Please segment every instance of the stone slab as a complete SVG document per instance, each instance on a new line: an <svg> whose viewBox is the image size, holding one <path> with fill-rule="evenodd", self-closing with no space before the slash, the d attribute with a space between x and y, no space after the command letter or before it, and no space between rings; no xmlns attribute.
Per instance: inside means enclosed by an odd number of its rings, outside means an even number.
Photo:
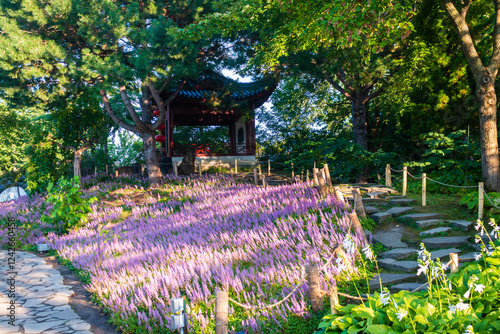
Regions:
<svg viewBox="0 0 500 334"><path fill-rule="evenodd" d="M469 236L456 236L452 237L440 237L426 238L422 240L422 242L427 248L432 249L441 248L445 248L463 245L468 243Z"/></svg>
<svg viewBox="0 0 500 334"><path fill-rule="evenodd" d="M417 261L397 261L393 259L389 259L387 258L385 259L380 259L378 262L379 266L386 269L392 270L396 270L406 272L408 273L416 271L419 265Z"/></svg>
<svg viewBox="0 0 500 334"><path fill-rule="evenodd" d="M399 283L401 284L397 284L391 287L391 292L396 292L404 290L408 291L412 291L419 288L420 289L416 291L422 291L427 289L429 287L425 286L421 287L423 284L424 283Z"/></svg>
<svg viewBox="0 0 500 334"><path fill-rule="evenodd" d="M366 214L373 214L379 212L379 209L375 208L377 207L371 206L364 206Z"/></svg>
<svg viewBox="0 0 500 334"><path fill-rule="evenodd" d="M424 220L435 219L442 218L443 215L438 213L415 213L406 215L400 217L400 219L407 220L417 221Z"/></svg>
<svg viewBox="0 0 500 334"><path fill-rule="evenodd" d="M419 277L415 274L403 274L385 273L381 273L380 275L380 279L382 283L383 286L386 286L390 284L395 284L406 280L413 279ZM376 290L380 288L379 283L380 285L379 278L379 274L375 274L373 278L369 281L370 286L370 290Z"/></svg>
<svg viewBox="0 0 500 334"><path fill-rule="evenodd" d="M373 240L382 244L386 247L390 249L395 248L406 248L408 247L407 243L401 242L402 233L394 231L389 231L387 232L380 232L373 235Z"/></svg>
<svg viewBox="0 0 500 334"><path fill-rule="evenodd" d="M366 193L365 194L365 195L371 198L380 198L387 194L386 192L368 192Z"/></svg>
<svg viewBox="0 0 500 334"><path fill-rule="evenodd" d="M379 212L374 214L373 215L372 213L370 217L376 222L383 222L388 220L393 217L392 216L390 213L383 212Z"/></svg>
<svg viewBox="0 0 500 334"><path fill-rule="evenodd" d="M388 200L397 199L403 199L407 197L403 196L396 196L392 195L391 196L387 196L384 198Z"/></svg>
<svg viewBox="0 0 500 334"><path fill-rule="evenodd" d="M380 254L378 255L382 258L403 259L407 258L407 257L417 253L417 250L412 248L395 248Z"/></svg>
<svg viewBox="0 0 500 334"><path fill-rule="evenodd" d="M478 254L480 254L480 252L471 252L473 253L468 253L463 255L459 255L459 262L470 262L475 261L475 256Z"/></svg>
<svg viewBox="0 0 500 334"><path fill-rule="evenodd" d="M463 220L447 220L447 223L453 227L466 231L472 228L473 222L471 222Z"/></svg>
<svg viewBox="0 0 500 334"><path fill-rule="evenodd" d="M374 203L383 203L384 201L383 199L377 198L362 198L362 202L365 204ZM350 202L353 202L354 200L351 194L351 197L345 196Z"/></svg>
<svg viewBox="0 0 500 334"><path fill-rule="evenodd" d="M434 260L438 258L440 258L441 262L443 262L443 259L447 259L448 258L450 253L461 253L461 250L454 248L446 248L448 249L443 249L435 250L431 251L431 259Z"/></svg>
<svg viewBox="0 0 500 334"><path fill-rule="evenodd" d="M419 220L415 222L416 226L419 228L426 228L432 226L441 225L439 224L444 224L444 220L442 219L431 219L427 220Z"/></svg>
<svg viewBox="0 0 500 334"><path fill-rule="evenodd" d="M440 233L444 233L449 231L452 229L449 227L437 227L439 228L435 228L421 232L418 234L421 236L426 236L435 235Z"/></svg>
<svg viewBox="0 0 500 334"><path fill-rule="evenodd" d="M403 214L411 211L414 210L414 207L394 207L386 211L386 213L390 213L392 217L397 217Z"/></svg>
<svg viewBox="0 0 500 334"><path fill-rule="evenodd" d="M416 201L414 200L416 199L401 198L403 199L391 199L389 203L391 205L395 205L408 204Z"/></svg>

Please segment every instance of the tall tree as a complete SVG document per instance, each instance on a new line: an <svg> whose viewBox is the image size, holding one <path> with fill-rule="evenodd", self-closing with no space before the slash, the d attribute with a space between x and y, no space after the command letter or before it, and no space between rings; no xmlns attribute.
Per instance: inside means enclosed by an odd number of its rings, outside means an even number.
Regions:
<svg viewBox="0 0 500 334"><path fill-rule="evenodd" d="M496 93L494 85L497 76L500 63L500 0L496 0L486 5L482 4L487 13L491 13L491 25L493 29L491 37L492 43L489 57L480 54L474 41L469 25L466 18L473 0L461 1L461 5L457 8L452 0L441 0L442 5L454 28L457 31L463 52L473 76L476 84L476 96L479 103L481 150L483 179L487 188L497 191L500 191L499 174L499 162L497 120ZM484 10L480 15L485 15ZM481 3L480 0L475 3Z"/></svg>

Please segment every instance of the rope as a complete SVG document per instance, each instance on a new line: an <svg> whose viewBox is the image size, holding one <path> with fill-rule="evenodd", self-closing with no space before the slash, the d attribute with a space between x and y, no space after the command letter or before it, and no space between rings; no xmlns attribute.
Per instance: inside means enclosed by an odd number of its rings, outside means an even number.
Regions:
<svg viewBox="0 0 500 334"><path fill-rule="evenodd" d="M407 171L407 174L413 178L416 179L422 179L422 176L418 177L413 176L410 172Z"/></svg>
<svg viewBox="0 0 500 334"><path fill-rule="evenodd" d="M390 166L390 170L396 172L402 172L405 170L396 170L391 167Z"/></svg>
<svg viewBox="0 0 500 334"><path fill-rule="evenodd" d="M500 209L500 207L499 207L495 205L487 194L484 188L483 189L484 194L492 206L498 209Z"/></svg>
<svg viewBox="0 0 500 334"><path fill-rule="evenodd" d="M434 180L428 177L427 176L427 180L437 183L441 185L450 187L466 189L471 188L478 188L478 186L459 186L447 184Z"/></svg>

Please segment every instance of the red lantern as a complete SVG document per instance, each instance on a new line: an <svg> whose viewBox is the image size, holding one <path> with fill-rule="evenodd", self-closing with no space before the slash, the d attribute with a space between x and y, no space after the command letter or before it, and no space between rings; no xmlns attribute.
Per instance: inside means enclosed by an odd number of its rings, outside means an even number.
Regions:
<svg viewBox="0 0 500 334"><path fill-rule="evenodd" d="M162 135L156 135L155 137L155 141L160 142L164 142L166 141L166 137Z"/></svg>
<svg viewBox="0 0 500 334"><path fill-rule="evenodd" d="M154 114L155 116L159 116L160 112L157 108L155 111L154 109Z"/></svg>
<svg viewBox="0 0 500 334"><path fill-rule="evenodd" d="M157 129L159 131L161 131L165 129L165 124L161 124Z"/></svg>

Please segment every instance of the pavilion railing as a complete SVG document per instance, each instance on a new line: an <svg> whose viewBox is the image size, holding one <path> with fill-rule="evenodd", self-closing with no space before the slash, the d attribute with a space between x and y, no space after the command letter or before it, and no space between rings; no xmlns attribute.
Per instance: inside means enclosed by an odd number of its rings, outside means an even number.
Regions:
<svg viewBox="0 0 500 334"><path fill-rule="evenodd" d="M173 149L172 156L176 157L181 156L185 156L190 150L194 151L196 156L233 156L254 155L256 146L253 144L240 144L232 145L229 143L215 143L205 144L195 143L193 144L175 144Z"/></svg>

